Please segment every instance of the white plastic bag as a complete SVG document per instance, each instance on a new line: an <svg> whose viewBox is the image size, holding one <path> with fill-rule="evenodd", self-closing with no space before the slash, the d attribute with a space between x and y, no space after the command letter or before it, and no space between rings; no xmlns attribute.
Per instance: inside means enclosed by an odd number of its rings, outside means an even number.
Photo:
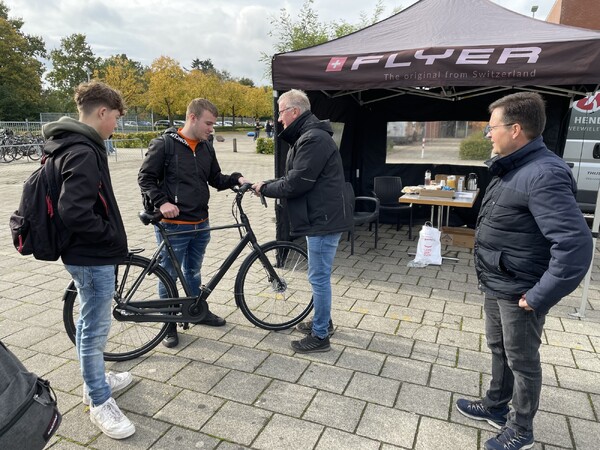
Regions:
<svg viewBox="0 0 600 450"><path fill-rule="evenodd" d="M440 239L441 233L438 229L434 228L430 222L426 222L419 233L419 237L415 259L407 264L411 267L423 267L430 264L438 265L442 264L441 247Z"/></svg>

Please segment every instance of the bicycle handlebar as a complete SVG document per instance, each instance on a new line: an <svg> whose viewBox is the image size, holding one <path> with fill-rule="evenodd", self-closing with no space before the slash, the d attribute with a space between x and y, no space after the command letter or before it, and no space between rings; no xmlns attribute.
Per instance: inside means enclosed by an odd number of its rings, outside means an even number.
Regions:
<svg viewBox="0 0 600 450"><path fill-rule="evenodd" d="M150 211L143 210L138 213L138 217L144 225L154 224L155 225L159 223L162 220L163 216L160 210ZM236 194L240 200L247 191L252 190L252 183L245 183L238 187L233 187L231 188ZM260 195L261 203L267 208L266 198L261 194Z"/></svg>

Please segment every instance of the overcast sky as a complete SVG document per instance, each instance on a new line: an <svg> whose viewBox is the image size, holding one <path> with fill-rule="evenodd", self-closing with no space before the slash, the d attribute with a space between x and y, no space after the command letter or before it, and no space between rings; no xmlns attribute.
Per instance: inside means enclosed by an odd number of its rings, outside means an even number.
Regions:
<svg viewBox="0 0 600 450"><path fill-rule="evenodd" d="M293 18L298 16L304 0L272 1L260 0L13 0L1 0L9 7L9 18L21 17L24 21L23 32L43 37L48 51L59 47L61 38L77 33L84 34L95 55L103 58L124 53L130 58L148 66L160 55L170 56L187 68L194 59L206 60L210 58L217 69L226 70L234 77L248 77L258 85L272 84L265 76L265 64L260 61L261 52L273 54L274 39L267 35L272 28L270 19L279 17L281 8L285 8ZM372 16L377 0L315 0L313 7L318 13L320 22L345 21L352 24L358 23L361 12ZM498 5L530 17L532 4L539 6L534 16L544 21L555 0L494 0ZM389 16L395 7L409 7L416 0L384 1L387 9L381 19ZM506 30L513 33L519 30Z"/></svg>

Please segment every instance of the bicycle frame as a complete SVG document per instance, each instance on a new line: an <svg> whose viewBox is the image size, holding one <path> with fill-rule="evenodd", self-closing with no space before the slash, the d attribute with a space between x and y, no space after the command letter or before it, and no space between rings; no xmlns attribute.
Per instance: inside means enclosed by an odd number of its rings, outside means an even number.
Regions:
<svg viewBox="0 0 600 450"><path fill-rule="evenodd" d="M237 189L235 202L240 216L240 222L235 224L212 227L199 230L194 230L175 232L167 232L160 220L160 216L153 216L140 214L140 219L145 223L153 223L158 229L163 239L154 252L146 269L141 272L127 296L123 298L123 285L120 292L115 295L122 300L112 313L118 320L142 322L187 322L194 323L202 320L208 310L206 300L248 244L259 254L259 258L268 274L270 283L275 282L281 286L282 282L271 264L264 254L251 227L249 220L242 207L241 200L249 187ZM176 257L172 246L169 237L179 235L230 229L234 228L240 230L241 239L225 259L217 271L206 284L201 286L198 296L192 295L183 275L181 264ZM142 301L132 301L132 297L146 275L152 271L159 263L161 253L165 246L176 271L185 293L185 297L154 299ZM129 257L143 250L134 250L129 252Z"/></svg>

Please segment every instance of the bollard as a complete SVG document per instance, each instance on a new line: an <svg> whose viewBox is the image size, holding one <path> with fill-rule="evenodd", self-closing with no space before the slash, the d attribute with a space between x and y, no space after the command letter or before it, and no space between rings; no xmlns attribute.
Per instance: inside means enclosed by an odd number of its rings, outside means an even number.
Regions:
<svg viewBox="0 0 600 450"><path fill-rule="evenodd" d="M235 138L233 138L233 152L237 152L237 139Z"/></svg>

